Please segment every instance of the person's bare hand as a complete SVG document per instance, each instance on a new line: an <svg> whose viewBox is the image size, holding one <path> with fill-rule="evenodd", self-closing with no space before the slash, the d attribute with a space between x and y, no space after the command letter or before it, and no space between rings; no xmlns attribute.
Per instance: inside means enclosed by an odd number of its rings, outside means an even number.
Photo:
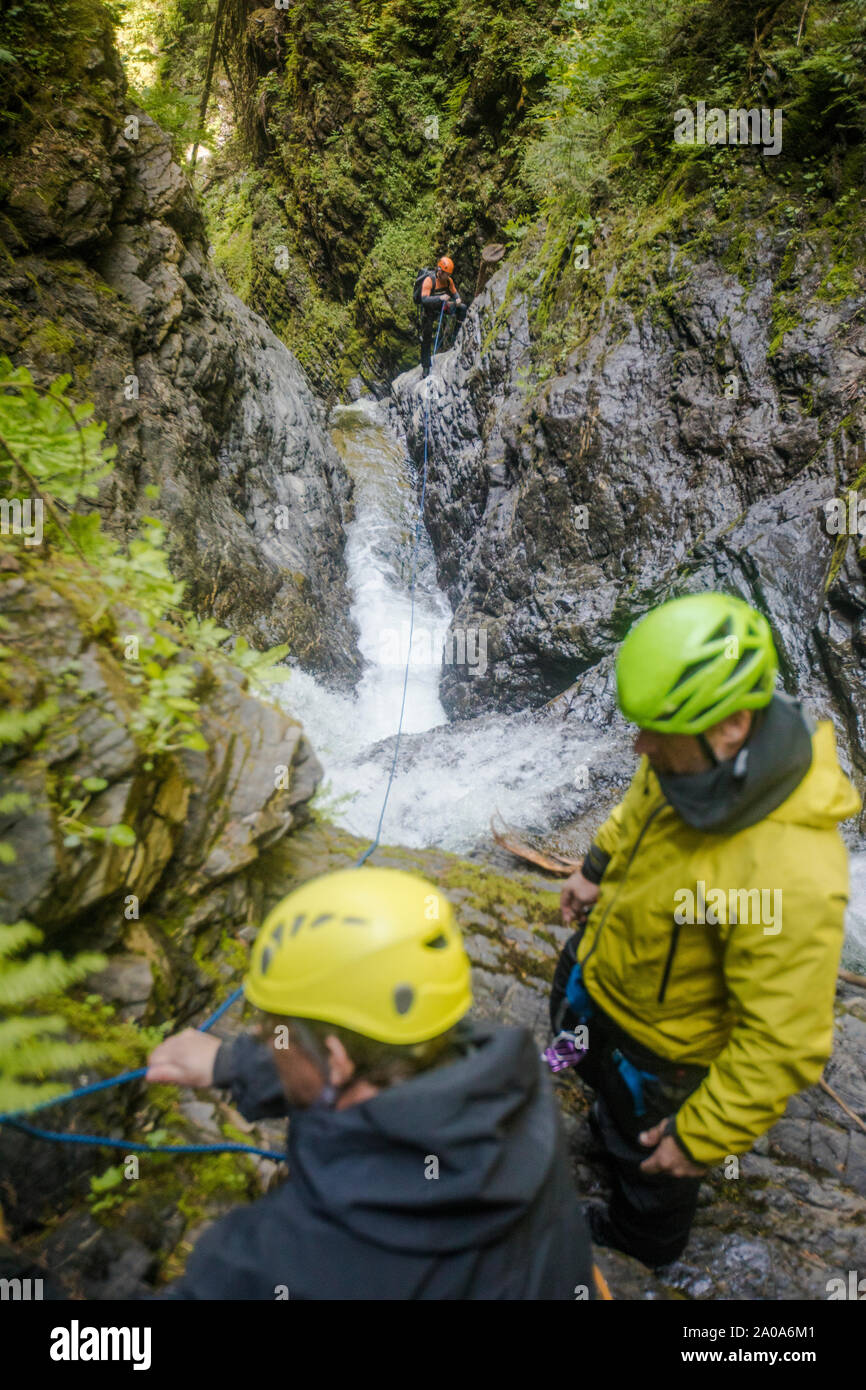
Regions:
<svg viewBox="0 0 866 1390"><path fill-rule="evenodd" d="M665 1119L650 1129L640 1134L639 1139L644 1146L653 1148L653 1152L640 1166L640 1170L648 1175L657 1174L679 1177L700 1177L706 1172L705 1168L692 1162L680 1147L673 1136L663 1134L669 1119Z"/></svg>
<svg viewBox="0 0 866 1390"><path fill-rule="evenodd" d="M177 1084L193 1087L205 1087L213 1084L215 1056L220 1046L220 1040L198 1030L189 1028L166 1039L155 1048L148 1058L147 1081Z"/></svg>
<svg viewBox="0 0 866 1390"><path fill-rule="evenodd" d="M600 888L598 884L594 884L584 877L579 868L566 881L561 891L560 903L563 922L568 925L574 922L582 925L586 921L592 906L599 896Z"/></svg>

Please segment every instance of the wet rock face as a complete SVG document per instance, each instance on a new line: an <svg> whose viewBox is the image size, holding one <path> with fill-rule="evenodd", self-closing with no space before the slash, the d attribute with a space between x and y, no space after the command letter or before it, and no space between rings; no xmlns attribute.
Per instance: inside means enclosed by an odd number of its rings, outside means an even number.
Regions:
<svg viewBox="0 0 866 1390"><path fill-rule="evenodd" d="M27 920L43 930L46 948L72 955L81 947L108 951L106 970L89 978L76 995L94 993L113 1004L122 1023L197 1021L240 982L241 935L261 922L262 885L252 876L260 858L304 822L322 771L299 724L282 711L252 696L245 675L215 655L195 662L197 716L207 749L153 752L135 727L143 695L137 665L120 659L116 635L95 623L72 577L35 577L7 555L0 574L0 624L4 632L5 692L12 710L33 710L51 689L57 709L42 733L0 749L0 781L7 803L0 818L0 837L16 857L0 865L0 922ZM89 1178L105 1167L109 1156L101 1149L44 1143L4 1126L0 1140L5 1228L15 1237L62 1211L66 1218L43 1254L50 1268L67 1267L77 1296L132 1297L161 1242L184 1229L176 1207L186 1179L170 1195L150 1187L153 1248L148 1249L133 1232L110 1233L77 1205L87 1195ZM119 1087L51 1114L54 1128L140 1138L142 1088ZM121 825L134 832L117 842L98 837Z"/></svg>
<svg viewBox="0 0 866 1390"><path fill-rule="evenodd" d="M198 663L200 724L208 749L148 754L146 742L131 731L141 698L134 669L118 658L110 643L93 636L71 602L47 586L7 572L0 576L0 611L4 619L12 707L26 709L36 706L47 683L57 691L57 712L40 738L3 747L3 791L25 793L30 800L0 817L0 837L12 846L16 861L0 866L0 921L29 920L44 930L49 941L70 953L80 945L111 948L134 936L137 948L151 936L150 956L113 958L103 992L128 1005L146 1004L152 995L154 958L160 964L163 1008L167 992L175 1004L194 998L207 984L197 964L202 937L217 938L227 925L241 926L255 914L256 896L244 876L262 852L303 821L322 770L296 720L250 695L243 674L222 662ZM133 845L69 833L74 821L102 830L126 824L135 834ZM174 936L169 924L180 919L184 928ZM97 778L92 792L82 784Z"/></svg>
<svg viewBox="0 0 866 1390"><path fill-rule="evenodd" d="M772 338L773 290L785 246L767 235L757 248L749 288L714 259L683 265L668 307L637 307L610 294L589 337L562 374L541 387L528 385L530 330L525 296L508 294L509 268L500 269L471 310L456 349L439 357L428 388L413 371L396 379L392 398L416 461L423 457L425 391L431 392L426 517L443 583L455 608L454 628L487 632L487 671L454 664L443 669L442 702L453 715L537 706L585 673L579 689L595 688L595 716L602 722L614 713L607 660L634 620L663 598L710 587L737 593L769 613L779 642L785 681L822 713L833 714L862 776L866 774L862 722L866 705L863 635L866 589L852 545L844 555L827 531L822 503L841 495L863 465L863 378L866 342L860 298L833 306L815 297L818 271L800 281L802 323L777 341Z"/></svg>
<svg viewBox="0 0 866 1390"><path fill-rule="evenodd" d="M175 573L186 581L189 601L260 647L287 641L302 664L338 679L350 679L358 662L345 582L342 528L350 498L350 483L325 429L324 414L295 359L258 317L237 300L211 266L202 222L188 179L174 160L167 136L127 100L120 64L107 42L100 67L82 77L81 96L56 110L39 134L37 157L28 149L5 161L3 188L9 190L0 229L8 253L0 270L0 350L31 369L40 383L68 371L74 397L93 401L118 449L117 469L105 499L113 525L128 530L142 514L156 515L167 523ZM149 485L160 488L156 500L144 492Z"/></svg>

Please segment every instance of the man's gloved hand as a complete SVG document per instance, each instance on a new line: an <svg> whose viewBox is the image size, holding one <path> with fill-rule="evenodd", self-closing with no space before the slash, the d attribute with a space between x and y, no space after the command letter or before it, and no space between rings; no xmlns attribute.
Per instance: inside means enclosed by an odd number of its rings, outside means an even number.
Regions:
<svg viewBox="0 0 866 1390"><path fill-rule="evenodd" d="M214 1066L216 1055L221 1045L220 1040L198 1030L189 1028L161 1042L150 1055L145 1080L152 1082L159 1082L197 1087L205 1087L213 1084Z"/></svg>

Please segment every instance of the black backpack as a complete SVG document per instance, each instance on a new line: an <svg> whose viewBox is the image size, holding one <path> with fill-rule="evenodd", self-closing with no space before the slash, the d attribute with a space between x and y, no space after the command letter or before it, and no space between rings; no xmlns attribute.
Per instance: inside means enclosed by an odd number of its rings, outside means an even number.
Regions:
<svg viewBox="0 0 866 1390"><path fill-rule="evenodd" d="M413 289L413 303L419 307L421 304L423 283L428 276L432 277L434 287L437 276L437 270L428 268L421 271L416 277Z"/></svg>

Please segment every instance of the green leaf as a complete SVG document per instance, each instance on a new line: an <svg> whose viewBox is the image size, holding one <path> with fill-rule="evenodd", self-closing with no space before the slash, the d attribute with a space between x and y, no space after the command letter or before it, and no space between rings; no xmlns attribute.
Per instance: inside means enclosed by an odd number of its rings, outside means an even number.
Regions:
<svg viewBox="0 0 866 1390"><path fill-rule="evenodd" d="M107 832L107 838L110 843L121 846L131 846L135 844L137 840L136 834L132 828L126 824L120 823L109 828Z"/></svg>
<svg viewBox="0 0 866 1390"><path fill-rule="evenodd" d="M181 740L181 746L192 751L208 751L209 745L201 732L197 731L187 736Z"/></svg>
<svg viewBox="0 0 866 1390"><path fill-rule="evenodd" d="M89 792L99 792L106 789L109 785L106 779L99 777L91 777L84 778L81 784L84 789Z"/></svg>
<svg viewBox="0 0 866 1390"><path fill-rule="evenodd" d="M55 699L50 699L28 711L8 709L0 714L0 743L16 743L39 735L57 713L58 707Z"/></svg>
<svg viewBox="0 0 866 1390"><path fill-rule="evenodd" d="M171 1138L169 1130L158 1128L143 1136L144 1142L151 1146L157 1146L167 1143Z"/></svg>
<svg viewBox="0 0 866 1390"><path fill-rule="evenodd" d="M92 1192L99 1193L107 1191L121 1185L124 1179L123 1166L117 1165L109 1168L104 1174L90 1177L90 1186Z"/></svg>
<svg viewBox="0 0 866 1390"><path fill-rule="evenodd" d="M85 954L66 961L60 954L30 954L26 960L16 959L24 949L40 943L42 933L30 923L19 922L12 925L0 925L0 1014L7 1015L0 1018L0 1111L29 1111L41 1102L63 1093L69 1086L46 1078L90 1066L107 1056L104 1043L92 1041L67 1041L64 1035L68 1028L67 1020L58 1014L20 1015L19 1006L56 995L94 971L104 968L106 961L103 955Z"/></svg>

